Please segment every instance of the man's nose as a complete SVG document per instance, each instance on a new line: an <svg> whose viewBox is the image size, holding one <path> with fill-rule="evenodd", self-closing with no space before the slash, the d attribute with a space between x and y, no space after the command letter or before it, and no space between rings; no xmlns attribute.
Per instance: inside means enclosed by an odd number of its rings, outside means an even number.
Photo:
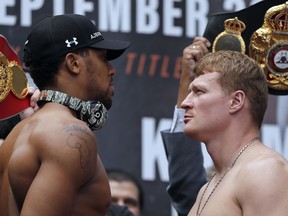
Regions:
<svg viewBox="0 0 288 216"><path fill-rule="evenodd" d="M118 199L117 202L118 205L123 206L125 205L124 200L120 199Z"/></svg>

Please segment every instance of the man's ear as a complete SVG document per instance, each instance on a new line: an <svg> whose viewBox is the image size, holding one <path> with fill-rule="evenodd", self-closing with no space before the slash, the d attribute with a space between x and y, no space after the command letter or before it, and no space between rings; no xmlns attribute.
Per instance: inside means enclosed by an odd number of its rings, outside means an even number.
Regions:
<svg viewBox="0 0 288 216"><path fill-rule="evenodd" d="M232 113L236 112L241 109L244 105L244 104L246 97L245 93L243 91L239 90L237 91L232 93L231 97L230 112Z"/></svg>
<svg viewBox="0 0 288 216"><path fill-rule="evenodd" d="M78 74L80 71L80 56L74 53L68 53L65 57L66 66L69 70L71 73Z"/></svg>

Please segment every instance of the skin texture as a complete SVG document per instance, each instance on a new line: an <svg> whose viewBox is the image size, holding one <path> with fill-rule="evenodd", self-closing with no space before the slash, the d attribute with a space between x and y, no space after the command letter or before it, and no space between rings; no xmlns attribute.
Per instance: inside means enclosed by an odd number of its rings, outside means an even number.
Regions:
<svg viewBox="0 0 288 216"><path fill-rule="evenodd" d="M134 183L127 181L117 181L109 180L110 187L111 191L111 198L112 202L118 205L125 206L123 205L127 206L130 211L136 216L141 216L141 213L139 199L139 193L138 189L135 185Z"/></svg>
<svg viewBox="0 0 288 216"><path fill-rule="evenodd" d="M287 215L288 190L287 186L288 176L288 161L279 154L267 147L258 139L245 150L238 159L233 167L231 165L243 147L254 138L259 136L260 132L259 123L252 117L251 112L255 109L245 90L237 89L228 91L223 87L219 81L222 71L213 70L215 64L211 67L205 63L206 69L196 76L189 86L189 93L180 106L186 110L184 119L185 125L184 131L186 135L194 139L204 142L209 153L214 163L216 174L207 187L207 184L202 187L195 203L188 215L195 216L198 208L201 216L224 216L232 215L236 216L273 215L281 216ZM229 61L237 58L242 59L238 62L244 62L245 59L229 52L228 56L235 55L223 64L229 64ZM259 88L264 90L265 85ZM244 70L247 74L250 70ZM249 76L243 74L238 77L245 76ZM251 88L248 84L245 88ZM228 167L230 169L225 176ZM208 190L204 193L206 186ZM236 72L231 69L231 73Z"/></svg>
<svg viewBox="0 0 288 216"><path fill-rule="evenodd" d="M77 119L75 111L57 103L47 103L31 116L21 121L13 130L1 146L0 156L1 178L1 196L0 201L1 215L8 215L7 203L9 198L10 215L51 215L91 215L102 216L106 213L111 197L108 179L97 151L97 139L86 123ZM114 94L113 77L116 71L106 59L106 50L90 49L86 56L73 53L68 53L57 74L55 84L46 87L49 89L61 91L84 100L99 100L107 106L111 106L111 98ZM11 191L9 191L8 177L10 182ZM2 205L6 207L2 212Z"/></svg>

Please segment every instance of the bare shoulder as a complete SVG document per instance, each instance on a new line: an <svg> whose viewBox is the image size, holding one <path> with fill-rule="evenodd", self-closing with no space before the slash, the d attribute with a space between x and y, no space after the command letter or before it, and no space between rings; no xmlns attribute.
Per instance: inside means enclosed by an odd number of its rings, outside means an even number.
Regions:
<svg viewBox="0 0 288 216"><path fill-rule="evenodd" d="M50 215L70 215L73 213L67 211L75 201L79 209L85 205L88 199L98 200L97 193L105 192L102 198L106 203L108 191L108 181L103 174L104 170L97 152L96 138L94 134L84 122L75 118L68 112L61 112L55 110L43 112L39 111L23 121L17 130L19 131L13 152L9 161L9 178L14 198L19 208L28 215L40 209ZM87 206L92 205L91 202L87 202ZM49 205L41 205L44 203L49 203ZM40 196L42 202L38 202ZM37 215L41 215L38 211Z"/></svg>
<svg viewBox="0 0 288 216"><path fill-rule="evenodd" d="M243 209L250 213L249 215L287 215L288 207L287 208L288 198L288 189L287 185L288 179L288 162L283 156L268 148L259 146L259 148L256 147L254 152L247 158L249 159L239 170L236 184L239 186L237 190L237 199ZM272 208L274 212L271 212Z"/></svg>
<svg viewBox="0 0 288 216"><path fill-rule="evenodd" d="M31 144L38 146L40 148L44 148L49 151L50 148L61 148L74 147L84 142L88 145L95 145L96 138L94 134L84 122L77 119L65 116L57 115L55 117L47 115L44 119L42 116L38 118L32 120L28 123L31 128L34 128L30 132L30 138Z"/></svg>
<svg viewBox="0 0 288 216"><path fill-rule="evenodd" d="M52 121L52 123L33 131L31 135L31 139L33 144L44 157L42 158L47 158L52 157L53 158L59 156L64 159L63 162L72 162L79 161L80 167L84 168L88 168L89 163L91 159L97 157L96 138L93 133L85 123L77 119L64 119L61 121ZM44 149L46 151L41 151Z"/></svg>
<svg viewBox="0 0 288 216"><path fill-rule="evenodd" d="M248 159L243 165L240 171L241 176L245 177L250 176L250 181L247 181L247 183L255 181L260 183L256 184L259 186L271 183L272 182L284 180L288 180L288 161L281 155L273 150L265 146L261 146L255 149L255 150Z"/></svg>
<svg viewBox="0 0 288 216"><path fill-rule="evenodd" d="M85 123L75 118L68 118L65 116L55 115L54 116L43 115L29 119L20 125L21 131L17 140L12 157L10 161L10 166L14 165L16 171L20 173L18 164L22 162L22 167L25 167L33 172L37 172L40 167L45 167L51 169L51 172L59 170L61 173L65 172L69 175L71 175L77 179L80 172L84 174L79 176L81 176L89 178L94 173L97 162L97 156L96 137Z"/></svg>
<svg viewBox="0 0 288 216"><path fill-rule="evenodd" d="M288 161L282 155L271 149L265 146L261 146L257 149L256 147L254 154L254 158L251 158L249 162L243 167L243 171L245 171L255 173L255 175L259 175L259 177L267 175L275 176L272 174L279 174L281 173L285 175L288 174Z"/></svg>

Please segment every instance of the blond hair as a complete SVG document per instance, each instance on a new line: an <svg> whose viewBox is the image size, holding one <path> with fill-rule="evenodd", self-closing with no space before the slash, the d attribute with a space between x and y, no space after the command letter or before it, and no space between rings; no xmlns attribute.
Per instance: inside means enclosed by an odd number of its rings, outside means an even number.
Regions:
<svg viewBox="0 0 288 216"><path fill-rule="evenodd" d="M229 51L219 51L214 53L210 53L204 56L197 64L194 70L194 75L198 76L205 73L212 72L218 72L220 75L219 80L218 80L223 90L228 94L238 90L242 90L245 94L249 101L250 105L250 111L252 119L258 126L260 128L266 111L268 98L268 88L266 79L263 71L259 64L254 60L246 55L236 51Z"/></svg>

